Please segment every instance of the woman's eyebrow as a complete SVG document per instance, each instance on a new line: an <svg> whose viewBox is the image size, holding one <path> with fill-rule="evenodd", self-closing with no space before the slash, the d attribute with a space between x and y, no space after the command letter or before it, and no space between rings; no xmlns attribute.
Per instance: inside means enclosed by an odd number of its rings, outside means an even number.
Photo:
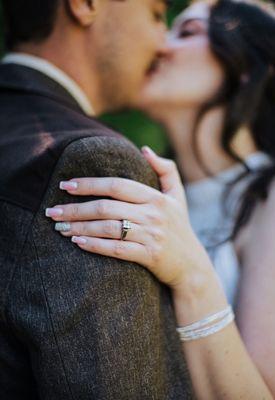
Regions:
<svg viewBox="0 0 275 400"><path fill-rule="evenodd" d="M207 22L207 19L202 17L197 17L193 16L192 18L192 16L188 17L188 16L185 18L183 17L178 20L178 22L176 19L174 26L172 27L176 27L181 26L184 24L194 21L198 21Z"/></svg>

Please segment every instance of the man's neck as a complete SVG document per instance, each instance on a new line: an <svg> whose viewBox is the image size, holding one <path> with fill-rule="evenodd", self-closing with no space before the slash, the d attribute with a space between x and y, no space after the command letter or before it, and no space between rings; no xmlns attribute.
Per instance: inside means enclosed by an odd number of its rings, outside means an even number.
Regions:
<svg viewBox="0 0 275 400"><path fill-rule="evenodd" d="M15 52L6 54L2 60L2 63L7 64L14 64L19 65L33 69L47 76L52 80L56 82L66 90L71 96L83 111L83 112L89 116L94 116L95 114L91 103L87 96L77 84L77 83L61 70L49 62L44 59L24 53L16 53Z"/></svg>
<svg viewBox="0 0 275 400"><path fill-rule="evenodd" d="M100 100L98 82L96 78L96 75L93 70L93 66L88 64L84 50L82 50L81 46L70 46L70 37L66 39L68 43L64 43L60 51L60 43L62 43L62 38L58 42L55 34L53 38L48 39L45 43L37 45L35 44L25 44L17 47L16 52L22 53L42 59L48 62L56 67L68 76L85 94L93 108L94 114L98 115L103 112ZM65 53L64 49L68 49Z"/></svg>

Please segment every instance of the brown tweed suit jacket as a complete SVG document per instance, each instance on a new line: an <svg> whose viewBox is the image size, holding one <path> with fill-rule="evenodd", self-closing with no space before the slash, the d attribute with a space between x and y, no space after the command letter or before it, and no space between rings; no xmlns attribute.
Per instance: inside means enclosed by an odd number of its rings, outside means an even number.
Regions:
<svg viewBox="0 0 275 400"><path fill-rule="evenodd" d="M179 400L192 398L190 382L175 329L175 321L169 291L158 283L151 274L138 265L84 252L54 231L54 224L45 217L45 208L53 205L88 200L83 198L73 198L58 189L59 181L79 176L118 176L136 180L158 188L157 178L133 144L97 121L84 115L75 102L63 88L40 73L29 68L15 65L1 65L0 70L0 313L0 391L2 400L42 399L107 400Z"/></svg>

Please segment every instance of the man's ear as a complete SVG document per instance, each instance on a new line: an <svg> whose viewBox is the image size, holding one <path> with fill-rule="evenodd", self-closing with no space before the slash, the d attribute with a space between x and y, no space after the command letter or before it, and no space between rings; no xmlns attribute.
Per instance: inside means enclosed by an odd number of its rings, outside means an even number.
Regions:
<svg viewBox="0 0 275 400"><path fill-rule="evenodd" d="M71 14L74 18L81 26L86 27L90 26L93 23L96 16L99 4L100 0L67 0L67 5Z"/></svg>

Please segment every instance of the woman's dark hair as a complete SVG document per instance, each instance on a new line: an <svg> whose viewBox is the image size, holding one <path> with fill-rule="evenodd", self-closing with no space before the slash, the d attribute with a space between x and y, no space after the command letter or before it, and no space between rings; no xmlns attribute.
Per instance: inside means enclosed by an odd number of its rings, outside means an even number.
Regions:
<svg viewBox="0 0 275 400"><path fill-rule="evenodd" d="M48 37L53 29L60 0L2 0L2 7L4 24L4 28L5 50L12 50L20 43L31 41L38 42Z"/></svg>
<svg viewBox="0 0 275 400"><path fill-rule="evenodd" d="M269 188L272 180L275 176L275 11L272 5L256 0L218 0L211 8L209 27L209 37L212 50L224 68L226 78L222 88L212 101L204 105L200 111L196 127L205 112L218 105L225 105L226 112L221 140L222 148L231 158L243 164L245 172L228 187L230 191L236 183L249 174L250 170L248 165L238 157L232 146L232 140L240 128L245 126L250 129L254 141L258 149L270 156L272 163L258 172L245 192L241 204L232 236L233 239L240 230L248 221L257 203L267 198ZM199 159L196 136L194 134L194 148Z"/></svg>

